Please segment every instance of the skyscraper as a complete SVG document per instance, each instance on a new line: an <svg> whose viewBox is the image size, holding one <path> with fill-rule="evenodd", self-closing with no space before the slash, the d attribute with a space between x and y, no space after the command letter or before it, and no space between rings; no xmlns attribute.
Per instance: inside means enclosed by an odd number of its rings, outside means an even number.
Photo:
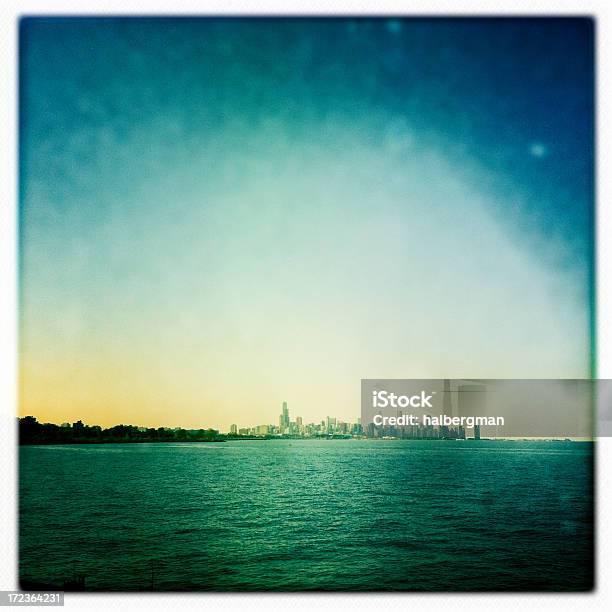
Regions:
<svg viewBox="0 0 612 612"><path fill-rule="evenodd" d="M279 418L279 426L281 434L287 432L290 426L290 421L288 409L286 400L282 405L282 412Z"/></svg>

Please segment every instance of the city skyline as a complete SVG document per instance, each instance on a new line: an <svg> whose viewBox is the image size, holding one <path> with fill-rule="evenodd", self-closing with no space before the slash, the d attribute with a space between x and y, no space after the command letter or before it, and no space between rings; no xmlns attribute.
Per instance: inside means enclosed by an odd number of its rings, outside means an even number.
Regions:
<svg viewBox="0 0 612 612"><path fill-rule="evenodd" d="M318 422L304 420L302 416L296 416L292 422L287 401L283 401L278 425L267 423L242 427L235 423L231 424L228 431L223 431L204 426L186 428L165 426L157 429L172 432L184 431L192 434L206 431L231 437L258 437L262 438L277 437L299 437L303 438L333 436L378 438L382 437L417 438L437 438L466 439L466 430L471 429L476 440L481 438L481 425L450 426L439 421L443 415L452 418L452 409L449 395L445 394L442 414L437 416L424 413L405 424L379 424L367 421L364 428L361 417L347 421L343 421L334 416L329 416ZM98 430L98 435L102 429L96 424L84 423L80 420L74 423L64 422L58 427L75 429L89 428ZM143 433L155 429L127 423L122 423L113 427L136 429ZM25 419L44 425L59 426L52 423L41 423L32 415L28 415ZM396 416L410 415L399 407L396 411Z"/></svg>
<svg viewBox="0 0 612 612"><path fill-rule="evenodd" d="M361 424L361 417L356 418L354 421L343 421L335 417L328 416L320 421L309 420L305 421L302 416L296 416L294 421L291 420L287 401L283 401L281 412L278 418L278 425L271 422L257 425L249 425L242 427L235 423L231 424L229 433L244 435L279 435L283 436L302 435L309 433L310 435L319 434L342 433L346 434L351 433L356 433L355 426Z"/></svg>
<svg viewBox="0 0 612 612"><path fill-rule="evenodd" d="M260 435L270 434L293 435L297 434L309 427L323 425L327 431L335 431L337 424L342 430L347 426L361 425L361 416L347 421L343 421L334 416L328 416L320 422L309 418L304 420L302 416L296 416L295 420L291 422L287 401L283 401L280 417L281 424L277 425L272 422L248 425L244 427L232 422L226 431L220 428L211 428L210 424L204 423L195 423L183 428L189 431L196 431L202 429L214 429L219 432L230 434L234 433L238 434L242 431L244 435ZM111 425L134 426L143 429L148 428L141 423L136 424L124 420ZM159 427L171 430L176 430L182 427L167 424ZM90 426L98 426L98 423L90 423L78 418L77 422ZM75 425L67 420L57 424L63 426ZM46 421L38 419L37 415L23 415L36 418L42 424ZM262 431L258 434L254 432L262 428L266 428L266 432Z"/></svg>

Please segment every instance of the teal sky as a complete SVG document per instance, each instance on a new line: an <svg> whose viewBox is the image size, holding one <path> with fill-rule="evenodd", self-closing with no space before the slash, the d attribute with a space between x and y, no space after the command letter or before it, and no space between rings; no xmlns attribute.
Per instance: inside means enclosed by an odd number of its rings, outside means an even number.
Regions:
<svg viewBox="0 0 612 612"><path fill-rule="evenodd" d="M116 19L30 18L20 22L21 412L47 420L222 428L276 422L282 401L308 422L332 415L348 421L358 418L360 378L490 377L495 378L583 377L591 375L593 164L593 31L589 20L207 19Z"/></svg>

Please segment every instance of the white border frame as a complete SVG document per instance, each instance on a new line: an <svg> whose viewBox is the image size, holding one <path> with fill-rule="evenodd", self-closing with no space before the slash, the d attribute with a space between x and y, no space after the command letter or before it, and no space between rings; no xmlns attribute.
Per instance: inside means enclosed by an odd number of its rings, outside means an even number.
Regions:
<svg viewBox="0 0 612 612"><path fill-rule="evenodd" d="M0 11L0 80L1 84L0 139L2 146L0 172L0 404L0 438L2 531L0 543L0 590L16 589L16 447L15 430L17 375L16 359L17 343L17 154L17 20L20 15L35 14L125 15L130 14L248 14L305 14L512 15L590 15L596 18L597 68L597 248L598 378L612 378L612 316L604 316L612 311L612 211L610 205L612 190L612 171L606 171L606 153L612 140L612 4L601 1L536 0L490 1L415 0L409 3L386 0L349 2L336 0L332 4L316 0L308 2L291 0L246 2L235 0L182 1L141 0L129 3L124 0L104 0L24 1L8 0ZM437 610L451 606L459 610L493 607L500 610L511 610L524 606L541 610L612 609L612 529L610 520L612 503L612 479L603 477L607 465L612 462L612 438L598 440L596 465L597 563L596 590L589 594L335 594L257 595L229 594L174 594L90 595L66 594L66 608L99 610L144 608L161 611L169 605L193 610L202 608L230 609L248 606L255 610L284 609L307 610L313 607L328 610L349 606L355 610L368 610L383 606L389 610L404 610L406 606L417 606L421 610Z"/></svg>

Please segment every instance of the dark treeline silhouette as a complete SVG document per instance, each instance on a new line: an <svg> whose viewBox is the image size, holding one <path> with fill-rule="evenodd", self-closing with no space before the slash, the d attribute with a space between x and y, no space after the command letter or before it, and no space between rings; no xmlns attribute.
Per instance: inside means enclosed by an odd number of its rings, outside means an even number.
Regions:
<svg viewBox="0 0 612 612"><path fill-rule="evenodd" d="M161 427L157 428L144 428L131 425L118 425L105 429L96 425L90 426L78 421L72 424L57 425L50 423L40 423L34 416L27 416L19 419L19 444L56 444L79 443L178 442L217 442L224 441L226 437L216 430L210 429L187 430L179 428L175 429Z"/></svg>

